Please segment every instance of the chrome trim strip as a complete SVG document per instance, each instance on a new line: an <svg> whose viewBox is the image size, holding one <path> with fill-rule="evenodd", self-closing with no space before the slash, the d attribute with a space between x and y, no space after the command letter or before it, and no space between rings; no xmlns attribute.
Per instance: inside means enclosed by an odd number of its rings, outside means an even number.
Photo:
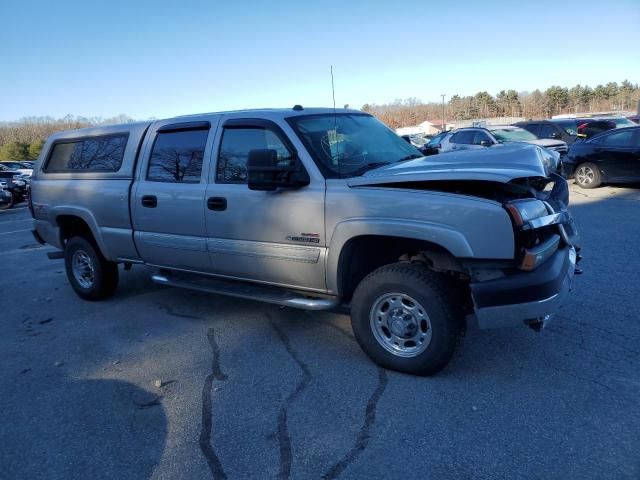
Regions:
<svg viewBox="0 0 640 480"><path fill-rule="evenodd" d="M569 220L566 212L560 212L530 220L521 227L522 230L527 230L536 229L552 225L564 223Z"/></svg>
<svg viewBox="0 0 640 480"><path fill-rule="evenodd" d="M222 239L210 239L207 239L207 247L210 253L259 257L290 261L309 263L317 263L320 256L320 248L316 247L249 241Z"/></svg>
<svg viewBox="0 0 640 480"><path fill-rule="evenodd" d="M205 252L207 251L205 238L192 236L170 234L147 232L138 232L138 238L145 244L150 246L175 249L192 251Z"/></svg>

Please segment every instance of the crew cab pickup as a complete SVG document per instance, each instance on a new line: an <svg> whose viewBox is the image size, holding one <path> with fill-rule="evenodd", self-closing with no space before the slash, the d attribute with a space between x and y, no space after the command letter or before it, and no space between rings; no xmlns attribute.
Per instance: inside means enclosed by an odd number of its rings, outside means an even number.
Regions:
<svg viewBox="0 0 640 480"><path fill-rule="evenodd" d="M80 298L98 301L116 292L120 263L126 270L138 264L154 267L153 282L269 302L301 309L350 309L353 331L361 347L375 362L390 369L423 375L435 374L447 364L469 322L485 328L526 324L539 330L564 302L577 267L577 234L569 211L567 182L553 172L555 167L544 149L531 145L514 145L427 158L370 115L356 110L295 108L215 113L62 132L48 138L33 174L30 202L37 239L60 249L59 257L64 257L69 282Z"/></svg>

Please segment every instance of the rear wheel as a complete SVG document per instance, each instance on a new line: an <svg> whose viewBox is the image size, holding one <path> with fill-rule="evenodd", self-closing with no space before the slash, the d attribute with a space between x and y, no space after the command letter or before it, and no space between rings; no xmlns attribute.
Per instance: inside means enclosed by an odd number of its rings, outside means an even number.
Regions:
<svg viewBox="0 0 640 480"><path fill-rule="evenodd" d="M463 323L463 314L446 288L447 280L442 276L432 272L420 265L405 263L398 263L381 267L366 277L358 286L353 296L351 318L353 331L359 344L372 360L385 368L418 375L432 375L443 369L450 360L455 350Z"/></svg>
<svg viewBox="0 0 640 480"><path fill-rule="evenodd" d="M575 172L574 177L577 184L582 188L587 189L596 188L600 186L602 182L600 173L599 168L595 165L591 163L583 163L578 166Z"/></svg>
<svg viewBox="0 0 640 480"><path fill-rule="evenodd" d="M81 298L92 301L104 299L113 294L117 287L119 278L117 264L107 261L92 241L80 236L70 238L65 247L65 264L67 276L73 289Z"/></svg>

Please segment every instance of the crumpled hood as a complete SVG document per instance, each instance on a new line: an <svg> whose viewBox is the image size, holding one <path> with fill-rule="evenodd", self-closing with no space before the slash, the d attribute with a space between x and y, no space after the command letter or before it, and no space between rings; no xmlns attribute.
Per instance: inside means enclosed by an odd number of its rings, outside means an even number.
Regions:
<svg viewBox="0 0 640 480"><path fill-rule="evenodd" d="M469 150L440 154L380 167L369 171L360 176L347 179L348 186L358 186L423 181L452 180L480 180L505 183L518 178L537 177L546 177L545 169L541 161L538 147L526 144L518 145L504 145L478 150Z"/></svg>

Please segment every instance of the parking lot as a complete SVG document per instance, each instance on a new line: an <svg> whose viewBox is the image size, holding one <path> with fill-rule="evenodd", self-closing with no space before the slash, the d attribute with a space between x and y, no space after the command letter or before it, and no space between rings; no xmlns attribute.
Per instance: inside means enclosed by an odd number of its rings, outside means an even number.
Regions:
<svg viewBox="0 0 640 480"><path fill-rule="evenodd" d="M151 270L140 266L123 273L117 295L104 303L81 301L67 284L62 260L48 260L45 248L32 239L30 214L24 206L0 213L0 420L1 478L430 478L437 479L486 478L640 478L640 265L637 254L640 237L640 190L612 187L581 191L572 187L572 209L582 238L584 275L576 277L571 299L552 324L538 334L526 328L468 333L451 365L435 378L420 378L381 370L366 357L353 339L347 315L294 310L242 300L157 286L149 281Z"/></svg>

